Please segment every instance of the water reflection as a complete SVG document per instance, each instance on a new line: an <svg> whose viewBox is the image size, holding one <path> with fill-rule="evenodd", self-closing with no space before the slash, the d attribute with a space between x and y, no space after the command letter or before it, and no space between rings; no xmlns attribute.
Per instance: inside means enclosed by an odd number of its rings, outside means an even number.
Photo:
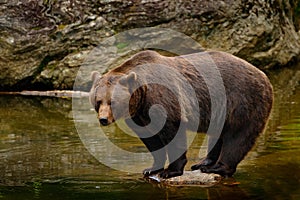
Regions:
<svg viewBox="0 0 300 200"><path fill-rule="evenodd" d="M141 174L128 174L110 169L97 161L85 148L80 140L75 128L72 114L71 101L67 99L13 96L0 96L0 186L21 186L29 183L29 187L13 187L13 193L9 187L0 187L0 197L16 199L22 197L33 198L36 190L39 199L85 198L89 199L97 197L112 199L128 197L132 195L136 198L163 199L216 199L220 198L227 199L275 199L300 199L300 72L300 66L281 70L269 72L269 76L274 87L275 95L274 108L266 132L260 137L256 146L241 164L235 176L235 181L241 183L236 186L231 186L225 183L211 188L195 188L191 187L175 188L159 188L141 180ZM110 129L107 135L110 140L122 148L134 152L145 151L143 144L137 139L123 134L119 129ZM188 167L198 160L199 148L203 141L203 136L198 135L192 145L188 154L189 160ZM131 163L133 167L142 165L136 163ZM82 122L88 124L88 120ZM39 187L38 183L43 183ZM47 196L50 192L52 196Z"/></svg>
<svg viewBox="0 0 300 200"><path fill-rule="evenodd" d="M72 118L70 100L59 99L55 98L31 98L2 96L0 99L0 113L1 117L0 134L0 184L9 185L22 185L27 182L42 179L55 179L93 174L100 171L107 169L93 159L83 146L76 132Z"/></svg>

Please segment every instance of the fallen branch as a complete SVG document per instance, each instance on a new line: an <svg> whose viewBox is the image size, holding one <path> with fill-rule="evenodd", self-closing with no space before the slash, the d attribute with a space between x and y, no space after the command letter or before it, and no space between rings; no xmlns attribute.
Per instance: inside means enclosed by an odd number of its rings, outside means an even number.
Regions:
<svg viewBox="0 0 300 200"><path fill-rule="evenodd" d="M79 91L67 90L54 90L52 91L30 91L12 92L0 92L0 95L16 95L33 96L44 96L53 97L68 98L72 98L70 97L77 98L90 96L88 92Z"/></svg>

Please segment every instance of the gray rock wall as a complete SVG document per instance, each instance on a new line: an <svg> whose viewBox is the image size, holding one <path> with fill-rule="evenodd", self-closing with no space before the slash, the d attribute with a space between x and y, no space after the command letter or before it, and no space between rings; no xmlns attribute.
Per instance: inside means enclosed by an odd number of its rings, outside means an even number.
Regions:
<svg viewBox="0 0 300 200"><path fill-rule="evenodd" d="M186 34L196 40L205 48L227 51L245 59L262 69L285 66L300 55L300 0L197 0L186 1L182 0L133 0L129 1L115 0L0 0L0 90L47 89L72 89L77 70L87 54L104 39L117 33L134 28L149 27L161 27L170 28Z"/></svg>

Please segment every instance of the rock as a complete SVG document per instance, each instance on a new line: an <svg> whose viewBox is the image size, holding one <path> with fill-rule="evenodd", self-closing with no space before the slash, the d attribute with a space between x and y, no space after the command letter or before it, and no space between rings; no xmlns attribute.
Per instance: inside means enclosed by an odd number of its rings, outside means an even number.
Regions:
<svg viewBox="0 0 300 200"><path fill-rule="evenodd" d="M147 181L154 184L158 184L164 186L199 186L206 187L218 184L222 179L220 175L215 174L211 174L201 173L201 172L197 170L198 171L185 171L183 175L181 176L175 177L168 179L163 179L161 178L157 175L153 175L145 179Z"/></svg>
<svg viewBox="0 0 300 200"><path fill-rule="evenodd" d="M37 75L33 81L35 83L41 83L49 89L56 88L64 90L67 89L71 89L71 87L74 83L74 81L76 77L78 69L84 61L85 58L89 51L81 51L83 52L69 54L60 61L55 60L48 63L42 70L39 75Z"/></svg>
<svg viewBox="0 0 300 200"><path fill-rule="evenodd" d="M54 1L33 0L21 1L12 1L2 0L0 6L0 90L10 90L37 89L41 90L52 89L72 89L76 74L86 55L104 39L120 32L134 28L153 27L170 28L188 35L197 41L205 48L227 51L245 59L262 69L284 66L299 57L300 51L300 0L274 0L270 1L244 0L219 0L215 1L209 0L194 1L170 0L142 0L136 1L106 0L92 1L88 0Z"/></svg>

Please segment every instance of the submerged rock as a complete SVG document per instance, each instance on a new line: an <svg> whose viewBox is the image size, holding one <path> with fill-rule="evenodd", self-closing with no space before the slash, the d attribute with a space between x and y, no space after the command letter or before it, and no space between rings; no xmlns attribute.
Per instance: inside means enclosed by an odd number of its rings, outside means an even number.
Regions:
<svg viewBox="0 0 300 200"><path fill-rule="evenodd" d="M0 8L0 90L47 89L71 89L73 85L76 74L86 55L104 39L120 32L134 28L149 27L158 27L169 28L184 33L197 41L205 48L227 51L245 59L262 69L282 66L288 64L300 55L300 0L274 0L270 1L244 0L220 0L216 1L208 0L195 1L167 0L139 0L135 1L107 0L92 1L88 0L76 0L66 1L62 0L52 1L35 0L19 1L1 0ZM117 47L122 49L122 44Z"/></svg>
<svg viewBox="0 0 300 200"><path fill-rule="evenodd" d="M164 186L199 186L206 187L218 184L222 179L220 175L214 174L210 174L202 173L198 170L194 171L185 171L183 175L181 176L175 177L168 179L163 179L156 175L149 176L146 180L151 183L158 184Z"/></svg>

